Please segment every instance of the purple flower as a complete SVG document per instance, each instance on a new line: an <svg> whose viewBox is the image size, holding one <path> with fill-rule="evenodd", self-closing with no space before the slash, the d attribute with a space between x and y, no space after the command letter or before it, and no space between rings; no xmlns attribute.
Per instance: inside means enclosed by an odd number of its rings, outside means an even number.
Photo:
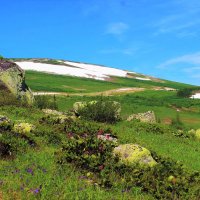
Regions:
<svg viewBox="0 0 200 200"><path fill-rule="evenodd" d="M15 174L20 172L20 170L19 169L15 169L14 174L15 172Z"/></svg>
<svg viewBox="0 0 200 200"><path fill-rule="evenodd" d="M45 174L47 171L44 167L42 170Z"/></svg>
<svg viewBox="0 0 200 200"><path fill-rule="evenodd" d="M20 190L24 191L22 190L24 190L24 186L20 186Z"/></svg>
<svg viewBox="0 0 200 200"><path fill-rule="evenodd" d="M29 168L26 170L28 174L29 173L32 175L34 175L33 169Z"/></svg>
<svg viewBox="0 0 200 200"><path fill-rule="evenodd" d="M34 194L38 194L40 191L40 189L38 188L34 189L33 192Z"/></svg>
<svg viewBox="0 0 200 200"><path fill-rule="evenodd" d="M40 185L39 188L31 189L30 190L33 194L37 194L41 192L42 185Z"/></svg>

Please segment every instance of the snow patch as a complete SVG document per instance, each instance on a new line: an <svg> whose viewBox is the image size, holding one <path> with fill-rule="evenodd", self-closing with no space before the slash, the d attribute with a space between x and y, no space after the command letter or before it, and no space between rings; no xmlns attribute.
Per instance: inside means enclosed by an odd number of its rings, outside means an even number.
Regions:
<svg viewBox="0 0 200 200"><path fill-rule="evenodd" d="M147 81L152 80L150 78L146 78L138 77L133 77L138 80L143 80Z"/></svg>
<svg viewBox="0 0 200 200"><path fill-rule="evenodd" d="M196 99L200 99L200 93L197 93L193 95L189 98Z"/></svg>
<svg viewBox="0 0 200 200"><path fill-rule="evenodd" d="M33 70L42 72L53 73L60 75L67 75L81 77L88 78L92 78L98 80L105 80L109 78L111 77L109 76L127 77L127 72L123 70L107 67L89 64L71 62L67 61L62 63L68 64L72 66L73 67L62 65L56 65L52 64L38 63L27 61L22 61L20 62L14 62L18 65L24 70Z"/></svg>

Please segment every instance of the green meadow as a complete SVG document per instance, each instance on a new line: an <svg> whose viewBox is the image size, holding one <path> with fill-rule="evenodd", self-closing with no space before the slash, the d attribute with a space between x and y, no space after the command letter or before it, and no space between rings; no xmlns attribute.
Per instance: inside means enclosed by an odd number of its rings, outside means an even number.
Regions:
<svg viewBox="0 0 200 200"><path fill-rule="evenodd" d="M26 81L30 88L34 91L60 92L73 93L85 93L100 92L119 88L132 87L146 88L157 87L171 87L177 89L187 87L191 86L190 85L174 82L168 81L166 80L163 82L145 81L139 80L132 78L126 78L114 77L109 81L92 80L92 79L74 77L43 73L34 71L26 71Z"/></svg>
<svg viewBox="0 0 200 200"><path fill-rule="evenodd" d="M144 81L132 79L113 77L110 82L107 82L81 78L48 74L31 71L26 71L26 82L33 91L62 92L70 93L68 96L57 95L55 96L45 96L50 101L56 101L58 111L67 112L72 110L74 102L99 100L102 96L91 96L83 94L85 93L92 93L120 88L131 87L138 87L145 88L145 91L103 97L105 101L118 101L121 105L121 120L115 124L103 123L95 122L95 126L103 127L101 129L110 128L116 135L120 144L127 144L131 143L140 145L150 150L153 156L158 157L166 168L158 173L177 173L177 180L191 181L195 189L199 187L199 180L191 176L179 177L178 172L180 164L187 173L200 173L200 141L187 134L190 129L200 129L200 100L185 98L181 98L177 96L177 91L156 91L151 87L169 87L178 89L192 86L185 84L167 81L162 82ZM117 180L111 187L91 182L91 179L82 177L87 177L90 172L70 162L59 164L57 159L59 152L67 141L66 134L59 131L64 129L63 125L52 124L49 122L41 122L45 115L37 106L29 107L18 105L8 105L0 107L0 115L6 116L16 123L20 120L33 124L36 128L35 132L25 137L8 131L4 136L4 132L0 133L0 142L6 142L12 145L13 154L9 157L0 160L0 199L16 200L25 199L40 199L44 200L48 199L73 200L108 200L106 199L125 200L131 199L138 200L169 199L198 199L199 197L195 192L191 191L183 198L182 194L187 194L185 186L181 187L179 183L167 183L167 178L159 182L155 180L152 183L155 187L145 184L146 179L142 171L140 175L145 180L135 186L133 182L122 182L128 178L125 175ZM127 117L132 114L149 111L154 111L156 116L157 124L149 124L136 121L130 122L126 121ZM160 191L156 191L156 187L166 181L163 186L167 188L167 194L161 186ZM184 192L178 196L171 195L169 191L175 191L179 194L179 190ZM82 93L82 96L74 96L73 93ZM163 160L168 159L171 161L166 164ZM183 133L179 134L179 129L184 129ZM109 172L114 175L111 179L118 175L113 172ZM87 121L86 124L93 124L93 122ZM153 174L154 180L157 175ZM106 177L104 173L100 176ZM34 141L32 146L30 141Z"/></svg>

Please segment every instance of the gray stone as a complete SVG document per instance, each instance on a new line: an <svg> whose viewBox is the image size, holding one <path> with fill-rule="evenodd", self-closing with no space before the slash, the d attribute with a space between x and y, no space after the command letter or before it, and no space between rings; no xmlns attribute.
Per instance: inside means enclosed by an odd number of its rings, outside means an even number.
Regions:
<svg viewBox="0 0 200 200"><path fill-rule="evenodd" d="M127 121L131 121L135 119L136 119L142 122L153 123L157 122L156 121L155 113L152 111L147 111L149 112L134 114L130 115L127 119Z"/></svg>
<svg viewBox="0 0 200 200"><path fill-rule="evenodd" d="M2 82L5 86L13 95L19 99L28 103L28 104L32 104L34 102L34 98L32 93L31 91L26 84L25 81L24 71L16 64L7 60L3 59L0 59L0 82Z"/></svg>

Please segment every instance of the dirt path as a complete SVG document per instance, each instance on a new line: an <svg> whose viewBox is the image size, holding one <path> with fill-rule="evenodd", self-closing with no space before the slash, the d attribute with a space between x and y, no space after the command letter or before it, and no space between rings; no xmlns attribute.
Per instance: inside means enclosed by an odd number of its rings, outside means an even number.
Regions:
<svg viewBox="0 0 200 200"><path fill-rule="evenodd" d="M132 88L121 88L110 90L105 91L101 92L84 93L72 93L56 92L33 92L34 96L43 95L52 95L69 96L102 96L100 95L107 96L118 95L131 93L143 91L146 89L144 88L130 87Z"/></svg>

